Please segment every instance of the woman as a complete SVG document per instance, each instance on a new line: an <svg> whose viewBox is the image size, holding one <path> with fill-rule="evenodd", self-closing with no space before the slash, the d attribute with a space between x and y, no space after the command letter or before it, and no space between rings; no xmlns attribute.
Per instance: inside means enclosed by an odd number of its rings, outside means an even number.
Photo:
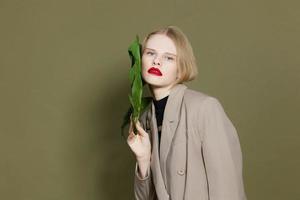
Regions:
<svg viewBox="0 0 300 200"><path fill-rule="evenodd" d="M137 200L237 200L246 200L244 189L242 171L242 155L238 136L235 128L224 111L222 106L216 98L202 92L189 89L183 83L194 79L197 74L197 68L191 45L182 31L174 25L155 31L147 35L142 44L142 78L148 85L153 97L151 105L141 116L139 122L135 125L138 131L137 136L133 132L131 123L127 142L137 159L135 168L134 195Z"/></svg>

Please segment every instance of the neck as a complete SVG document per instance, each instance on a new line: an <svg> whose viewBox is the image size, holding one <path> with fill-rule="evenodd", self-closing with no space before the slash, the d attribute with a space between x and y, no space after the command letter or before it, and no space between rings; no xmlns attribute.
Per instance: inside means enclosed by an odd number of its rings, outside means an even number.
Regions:
<svg viewBox="0 0 300 200"><path fill-rule="evenodd" d="M160 100L169 95L171 90L174 85L172 85L165 87L159 87L151 85L151 86L149 85L151 93L152 93L152 95L156 101Z"/></svg>

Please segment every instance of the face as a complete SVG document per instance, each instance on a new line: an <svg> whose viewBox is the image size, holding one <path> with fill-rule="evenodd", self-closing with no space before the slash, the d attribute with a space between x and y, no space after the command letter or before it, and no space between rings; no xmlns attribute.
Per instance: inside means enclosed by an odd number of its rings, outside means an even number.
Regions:
<svg viewBox="0 0 300 200"><path fill-rule="evenodd" d="M146 43L144 51L142 57L142 76L146 83L147 83L152 87L172 87L176 80L177 76L177 70L176 55L177 53L175 45L171 39L165 35L160 34L156 34L151 36Z"/></svg>

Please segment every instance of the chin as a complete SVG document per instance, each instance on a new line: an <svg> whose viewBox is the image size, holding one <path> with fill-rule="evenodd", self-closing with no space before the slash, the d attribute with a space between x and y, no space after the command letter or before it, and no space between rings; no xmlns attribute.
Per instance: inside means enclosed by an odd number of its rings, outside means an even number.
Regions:
<svg viewBox="0 0 300 200"><path fill-rule="evenodd" d="M160 81L158 76L158 78L151 77L147 77L143 79L146 80L144 81L150 85L157 86L159 86L163 84L161 79Z"/></svg>
<svg viewBox="0 0 300 200"><path fill-rule="evenodd" d="M150 81L146 83L148 83L151 87L161 88L168 87L172 84L166 83L164 83L156 81L151 81L153 82Z"/></svg>
<svg viewBox="0 0 300 200"><path fill-rule="evenodd" d="M158 87L160 87L164 85L156 82L151 81L147 81L148 85Z"/></svg>

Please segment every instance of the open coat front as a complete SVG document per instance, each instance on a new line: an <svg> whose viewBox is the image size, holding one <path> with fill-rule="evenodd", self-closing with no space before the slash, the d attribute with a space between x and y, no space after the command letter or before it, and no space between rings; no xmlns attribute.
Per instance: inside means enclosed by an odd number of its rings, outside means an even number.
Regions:
<svg viewBox="0 0 300 200"><path fill-rule="evenodd" d="M224 111L222 106L216 98L201 92L189 89L185 84L178 84L171 89L165 109L162 126L160 152L158 152L158 134L155 113L155 108L152 102L148 110L144 112L140 118L140 122L150 137L152 146L151 162L147 177L141 178L138 173L138 164L135 165L134 192L136 200L246 200L246 196L244 190L242 170L242 155L238 136L235 128Z"/></svg>

